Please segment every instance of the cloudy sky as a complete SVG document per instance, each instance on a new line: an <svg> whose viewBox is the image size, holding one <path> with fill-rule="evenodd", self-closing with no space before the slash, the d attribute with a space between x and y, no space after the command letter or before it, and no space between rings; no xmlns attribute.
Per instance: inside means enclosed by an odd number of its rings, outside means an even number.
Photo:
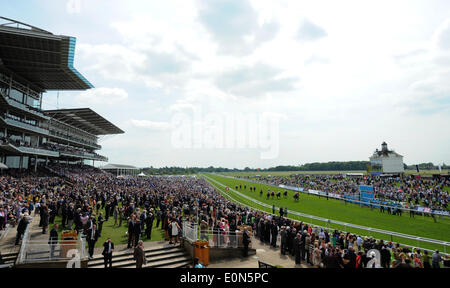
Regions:
<svg viewBox="0 0 450 288"><path fill-rule="evenodd" d="M56 33L77 37L75 66L96 88L88 91L60 92L59 102L54 91L44 95L44 109L90 107L125 131L123 135L108 136L101 138L102 154L107 155L111 163L130 164L140 166L219 166L232 168L257 167L332 161L366 160L384 140L390 148L403 155L406 165L424 162L450 163L450 2L433 0L359 1L215 0L201 1L67 0L14 1L0 0L0 14Z"/></svg>

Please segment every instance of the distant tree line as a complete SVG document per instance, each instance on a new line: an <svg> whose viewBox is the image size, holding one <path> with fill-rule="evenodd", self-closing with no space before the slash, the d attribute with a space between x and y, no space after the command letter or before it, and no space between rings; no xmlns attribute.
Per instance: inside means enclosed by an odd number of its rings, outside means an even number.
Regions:
<svg viewBox="0 0 450 288"><path fill-rule="evenodd" d="M296 166L290 165L278 166L264 169L252 168L247 167L243 169L234 168L234 169L219 167L215 167L211 166L206 168L202 167L167 167L157 168L151 167L147 168L143 168L143 173L151 175L186 175L195 174L201 172L215 173L230 172L257 172L287 171L285 172L294 171L366 171L370 161L348 161L346 162L331 162L321 163L317 162L313 163L308 163ZM431 163L423 163L419 164L419 170L437 170L438 166ZM417 169L415 165L408 165L404 164L405 169L413 170ZM440 167L443 169L450 169L450 166L444 164Z"/></svg>
<svg viewBox="0 0 450 288"><path fill-rule="evenodd" d="M312 163L308 163L298 166L280 166L269 168L262 171L345 171L366 170L370 162L368 161L349 161L345 162L335 162L317 163L319 162Z"/></svg>
<svg viewBox="0 0 450 288"><path fill-rule="evenodd" d="M437 170L439 169L439 165L434 165L433 163L429 162L430 163L425 163L410 165L406 165L405 163L405 169L411 170L415 170L416 169L416 165L418 165L420 171L421 170ZM441 169L450 169L450 166L449 166L444 163L441 165Z"/></svg>
<svg viewBox="0 0 450 288"><path fill-rule="evenodd" d="M148 168L143 168L143 172L146 174L153 175L186 175L195 174L201 172L217 173L226 172L236 172L243 171L236 168L237 169L221 168L223 167L216 168L211 166L207 168L195 167L168 167L156 168L152 167Z"/></svg>

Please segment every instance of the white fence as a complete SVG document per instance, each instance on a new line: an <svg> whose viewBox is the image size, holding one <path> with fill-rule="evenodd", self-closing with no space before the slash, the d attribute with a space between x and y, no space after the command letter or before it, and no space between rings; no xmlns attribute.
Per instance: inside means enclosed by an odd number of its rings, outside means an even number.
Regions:
<svg viewBox="0 0 450 288"><path fill-rule="evenodd" d="M66 241L62 240L55 241L49 244L49 241L36 241L30 240L30 224L29 224L23 236L21 247L16 264L20 264L34 262L46 262L64 260L85 259L87 255L86 252L86 243L85 238L80 236L78 240L70 240Z"/></svg>
<svg viewBox="0 0 450 288"><path fill-rule="evenodd" d="M198 240L198 227L195 223L191 223L186 221L182 223L182 233L183 237L191 242L194 242Z"/></svg>
<svg viewBox="0 0 450 288"><path fill-rule="evenodd" d="M183 237L192 243L199 240L202 241L208 241L210 247L223 248L239 248L244 247L242 240L243 238L243 231L237 231L233 232L229 231L213 231L209 230L205 231L199 230L197 225L195 223L191 223L187 222L183 222ZM248 233L251 234L250 230Z"/></svg>
<svg viewBox="0 0 450 288"><path fill-rule="evenodd" d="M219 232L205 234L203 240L207 240L209 242L209 246L211 247L226 248L240 248L244 247L242 241L242 235L243 233L239 231L234 232L227 232L217 231ZM201 239L202 241L202 237L200 237Z"/></svg>
<svg viewBox="0 0 450 288"><path fill-rule="evenodd" d="M49 245L47 241L31 241L23 242L21 251L19 257L19 263L41 262L45 262L65 260L71 260L75 258L84 259L86 255L85 250L85 243L84 238L80 238L82 239L74 240L71 244L60 240L55 243Z"/></svg>

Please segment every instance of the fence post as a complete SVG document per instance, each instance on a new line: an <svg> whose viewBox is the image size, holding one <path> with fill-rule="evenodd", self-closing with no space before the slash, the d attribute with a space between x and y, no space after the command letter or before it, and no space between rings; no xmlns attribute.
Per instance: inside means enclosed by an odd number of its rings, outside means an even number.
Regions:
<svg viewBox="0 0 450 288"><path fill-rule="evenodd" d="M81 259L85 258L84 257L84 248L85 250L84 240L81 236L80 238L80 245L81 255Z"/></svg>

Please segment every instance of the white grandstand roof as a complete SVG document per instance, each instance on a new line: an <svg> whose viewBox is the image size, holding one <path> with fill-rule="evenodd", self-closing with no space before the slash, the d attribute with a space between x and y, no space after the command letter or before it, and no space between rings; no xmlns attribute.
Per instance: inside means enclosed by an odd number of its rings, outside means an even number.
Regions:
<svg viewBox="0 0 450 288"><path fill-rule="evenodd" d="M99 168L103 170L114 169L129 169L131 170L140 169L134 166L129 165L115 164L108 164Z"/></svg>

